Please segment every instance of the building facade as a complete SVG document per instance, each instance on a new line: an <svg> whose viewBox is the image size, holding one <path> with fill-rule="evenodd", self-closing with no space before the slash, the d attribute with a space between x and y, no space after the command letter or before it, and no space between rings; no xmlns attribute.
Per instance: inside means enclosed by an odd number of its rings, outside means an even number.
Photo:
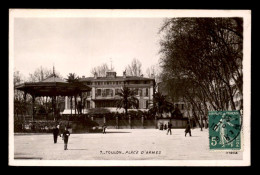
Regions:
<svg viewBox="0 0 260 175"><path fill-rule="evenodd" d="M139 100L139 110L148 110L149 106L149 102L152 100L154 92L155 83L155 79L147 78L140 76L126 76L126 72L123 72L123 76L117 76L117 72L106 72L106 77L98 77L96 73L93 77L83 77L78 80L92 89L88 92L82 95L86 98L84 98L84 106L83 113L88 113L89 109L100 108L104 108L108 109L112 112L123 112L123 109L117 109L116 102L121 98L116 94L125 86L135 91L137 99ZM65 103L65 107L64 114L71 112L70 103L70 99L66 96ZM74 99L73 101L72 108L75 109Z"/></svg>

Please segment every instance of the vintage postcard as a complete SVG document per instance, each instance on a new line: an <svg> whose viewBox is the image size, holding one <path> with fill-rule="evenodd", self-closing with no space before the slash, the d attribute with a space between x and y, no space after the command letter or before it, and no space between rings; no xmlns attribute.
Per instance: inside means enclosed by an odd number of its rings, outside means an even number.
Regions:
<svg viewBox="0 0 260 175"><path fill-rule="evenodd" d="M77 9L9 9L9 166L16 166L251 166L250 148L251 92L251 10L159 10Z"/></svg>

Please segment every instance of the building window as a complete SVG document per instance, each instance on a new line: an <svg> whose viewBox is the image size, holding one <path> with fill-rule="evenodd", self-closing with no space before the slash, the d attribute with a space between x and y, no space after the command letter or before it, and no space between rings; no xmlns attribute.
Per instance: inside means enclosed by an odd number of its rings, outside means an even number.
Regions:
<svg viewBox="0 0 260 175"><path fill-rule="evenodd" d="M139 96L142 97L143 93L142 94L142 89L137 90L139 91Z"/></svg>
<svg viewBox="0 0 260 175"><path fill-rule="evenodd" d="M97 96L101 96L101 89L97 89Z"/></svg>
<svg viewBox="0 0 260 175"><path fill-rule="evenodd" d="M181 109L184 110L184 105L183 103Z"/></svg>
<svg viewBox="0 0 260 175"><path fill-rule="evenodd" d="M148 100L146 100L146 106L145 104L147 110L148 108Z"/></svg>
<svg viewBox="0 0 260 175"><path fill-rule="evenodd" d="M138 95L138 89L136 88L132 91L134 91L134 95Z"/></svg>
<svg viewBox="0 0 260 175"><path fill-rule="evenodd" d="M87 101L86 108L89 109L90 107L90 101Z"/></svg>
<svg viewBox="0 0 260 175"><path fill-rule="evenodd" d="M120 89L115 89L115 95L119 95L118 94L120 91Z"/></svg>
<svg viewBox="0 0 260 175"><path fill-rule="evenodd" d="M110 96L110 89L106 89L105 92L105 96Z"/></svg>
<svg viewBox="0 0 260 175"><path fill-rule="evenodd" d="M149 91L149 89L147 87L145 91L145 95L147 98Z"/></svg>

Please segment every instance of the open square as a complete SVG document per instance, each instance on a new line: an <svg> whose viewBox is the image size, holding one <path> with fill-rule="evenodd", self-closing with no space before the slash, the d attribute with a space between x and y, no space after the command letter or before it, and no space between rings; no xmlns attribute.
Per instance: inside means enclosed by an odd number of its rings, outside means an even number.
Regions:
<svg viewBox="0 0 260 175"><path fill-rule="evenodd" d="M172 135L166 135L166 130L162 131L153 129L108 129L106 134L98 133L76 134L72 133L69 139L68 150L63 150L63 140L59 136L57 144L53 143L53 134L16 134L14 137L14 157L16 160L21 159L52 160L186 160L239 160L243 159L242 152L236 152L233 154L227 154L227 152L218 152L210 151L208 139L208 128L201 131L198 129L192 129L192 137L188 136L184 137L184 129L172 129Z"/></svg>

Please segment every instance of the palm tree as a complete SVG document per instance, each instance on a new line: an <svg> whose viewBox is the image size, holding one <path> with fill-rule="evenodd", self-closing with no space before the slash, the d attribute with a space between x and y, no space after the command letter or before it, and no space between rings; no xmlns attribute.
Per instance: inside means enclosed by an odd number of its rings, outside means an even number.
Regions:
<svg viewBox="0 0 260 175"><path fill-rule="evenodd" d="M125 109L125 113L127 116L128 112L128 109L131 107L138 109L139 105L139 101L136 97L135 95L135 91L130 89L129 88L124 86L124 87L116 94L120 96L120 100L118 100L116 105L118 109L119 108L123 108Z"/></svg>
<svg viewBox="0 0 260 175"><path fill-rule="evenodd" d="M164 111L165 112L171 112L173 109L173 104L167 101L166 96L161 94L160 92L155 92L155 94L153 96L153 100L151 104L152 104L152 108L149 109L149 112L154 113L160 114L161 118Z"/></svg>
<svg viewBox="0 0 260 175"><path fill-rule="evenodd" d="M79 79L77 75L74 73L69 73L69 75L67 77L66 81L69 83L74 84L79 83ZM75 113L76 115L77 107L77 102L76 97L77 99L77 95L76 92L74 96L75 104ZM72 113L72 95L71 97L71 101L70 99L71 107L71 115Z"/></svg>
<svg viewBox="0 0 260 175"><path fill-rule="evenodd" d="M66 81L70 83L73 83L78 82L78 76L74 73L69 73L69 75L67 77Z"/></svg>

